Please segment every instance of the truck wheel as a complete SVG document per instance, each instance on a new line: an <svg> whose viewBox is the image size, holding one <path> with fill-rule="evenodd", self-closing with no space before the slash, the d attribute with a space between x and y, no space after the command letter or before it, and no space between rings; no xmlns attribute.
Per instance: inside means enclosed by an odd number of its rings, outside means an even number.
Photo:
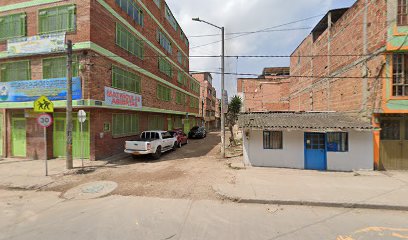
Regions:
<svg viewBox="0 0 408 240"><path fill-rule="evenodd" d="M160 159L161 155L161 146L158 146L155 153L152 155L153 159L157 160Z"/></svg>

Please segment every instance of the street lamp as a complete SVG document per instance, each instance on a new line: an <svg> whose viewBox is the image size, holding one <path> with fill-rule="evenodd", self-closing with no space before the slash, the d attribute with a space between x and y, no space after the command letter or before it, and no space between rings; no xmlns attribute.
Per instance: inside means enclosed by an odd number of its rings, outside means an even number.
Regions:
<svg viewBox="0 0 408 240"><path fill-rule="evenodd" d="M224 83L225 77L225 63L224 59L225 55L225 31L224 27L221 27L200 19L201 18L193 18L192 21L202 22L212 26L221 30L222 34L222 45L221 66L221 93L222 97L221 102L221 133L222 131L221 137L221 141L222 145L221 152L222 156L225 158L225 115L224 110L226 106L225 105Z"/></svg>

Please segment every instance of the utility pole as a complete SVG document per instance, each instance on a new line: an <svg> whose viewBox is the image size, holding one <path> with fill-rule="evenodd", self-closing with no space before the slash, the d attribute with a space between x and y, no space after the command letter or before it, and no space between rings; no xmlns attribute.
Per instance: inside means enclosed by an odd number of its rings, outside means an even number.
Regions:
<svg viewBox="0 0 408 240"><path fill-rule="evenodd" d="M66 115L66 168L69 169L73 169L72 144L72 133L73 129L72 114L72 51L73 53L72 46L72 41L68 39L67 44L67 94Z"/></svg>
<svg viewBox="0 0 408 240"><path fill-rule="evenodd" d="M221 73L222 71L221 80L221 90L222 94L221 105L221 145L222 143L221 150L221 154L225 159L225 118L224 109L226 109L225 102L225 91L224 89L225 71L225 29L224 27L220 27L209 22L202 20L199 18L194 18L191 20L195 21L205 23L221 30L222 34L222 45L221 66Z"/></svg>
<svg viewBox="0 0 408 240"><path fill-rule="evenodd" d="M221 142L222 144L221 153L224 158L226 157L225 152L225 112L224 114L225 108L225 96L224 91L225 91L224 87L225 77L225 28L223 27L221 28L222 34L222 47L221 66L221 74L222 72L221 79L221 90L222 94L221 111L222 112L221 119L221 132L222 130Z"/></svg>

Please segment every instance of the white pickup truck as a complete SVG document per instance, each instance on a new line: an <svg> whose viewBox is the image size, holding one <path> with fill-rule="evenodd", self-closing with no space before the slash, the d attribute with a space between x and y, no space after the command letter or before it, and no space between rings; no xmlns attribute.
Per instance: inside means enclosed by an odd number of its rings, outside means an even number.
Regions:
<svg viewBox="0 0 408 240"><path fill-rule="evenodd" d="M169 132L165 131L144 131L140 136L140 138L135 141L126 141L125 146L125 153L131 154L134 158L139 155L151 155L155 159L159 159L162 153L171 150L175 150L177 145L177 138L173 137Z"/></svg>

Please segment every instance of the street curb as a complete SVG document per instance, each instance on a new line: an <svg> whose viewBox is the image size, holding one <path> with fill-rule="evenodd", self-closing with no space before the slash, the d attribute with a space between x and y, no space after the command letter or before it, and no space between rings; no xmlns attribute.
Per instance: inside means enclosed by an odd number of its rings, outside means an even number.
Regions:
<svg viewBox="0 0 408 240"><path fill-rule="evenodd" d="M229 196L221 192L213 187L213 189L217 195L223 199L226 199L238 203L254 204L275 205L300 206L326 207L336 208L359 209L383 210L404 211L408 211L408 206L390 205L383 205L363 203L345 203L323 202L311 201L289 200L278 200L274 199L274 200L268 199L270 200L264 199L249 199L234 197Z"/></svg>

